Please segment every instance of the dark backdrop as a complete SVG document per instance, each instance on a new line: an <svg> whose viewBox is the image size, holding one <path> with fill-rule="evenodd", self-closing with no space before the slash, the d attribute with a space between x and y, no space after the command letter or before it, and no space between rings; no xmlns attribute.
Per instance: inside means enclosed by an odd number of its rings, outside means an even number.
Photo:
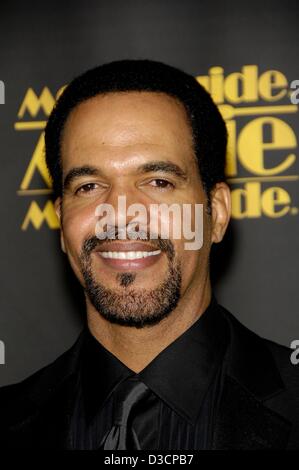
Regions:
<svg viewBox="0 0 299 470"><path fill-rule="evenodd" d="M0 366L0 385L18 381L53 360L73 343L85 318L84 305L78 286L59 247L59 237L43 160L43 128L59 89L84 70L105 62L125 58L151 58L177 66L199 78L212 92L227 120L231 136L228 176L233 192L233 220L224 242L216 247L213 257L213 277L218 300L229 309L246 325L263 336L287 345L299 336L298 301L299 297L298 274L298 181L297 137L299 129L297 104L292 105L289 94L290 83L299 77L298 52L298 23L299 3L295 1L196 1L166 0L144 1L90 0L86 2L2 2L0 6L0 79L5 83L5 104L0 104L1 212L1 256L0 339L5 347L5 364Z"/></svg>

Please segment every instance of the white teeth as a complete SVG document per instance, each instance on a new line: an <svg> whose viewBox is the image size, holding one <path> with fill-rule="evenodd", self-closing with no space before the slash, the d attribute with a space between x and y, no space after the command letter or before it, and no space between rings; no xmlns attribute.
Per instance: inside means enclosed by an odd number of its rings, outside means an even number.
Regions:
<svg viewBox="0 0 299 470"><path fill-rule="evenodd" d="M161 250L157 250L155 251L146 252L140 251L119 252L99 252L100 254L103 258L118 259L126 259L131 260L143 258L151 256L155 256L161 253Z"/></svg>

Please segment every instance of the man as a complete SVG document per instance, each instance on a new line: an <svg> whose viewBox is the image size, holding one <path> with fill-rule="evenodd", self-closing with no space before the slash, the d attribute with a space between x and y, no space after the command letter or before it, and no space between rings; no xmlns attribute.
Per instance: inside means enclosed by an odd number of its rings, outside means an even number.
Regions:
<svg viewBox="0 0 299 470"><path fill-rule="evenodd" d="M47 164L52 177L56 209L61 225L61 246L84 290L86 302L87 324L74 346L54 362L21 383L2 388L0 394L2 446L12 448L193 450L203 449L299 449L299 371L290 361L290 350L252 333L217 302L211 287L209 267L211 247L222 240L230 219L230 193L224 174L227 135L224 121L208 93L188 74L159 62L144 60L114 62L98 67L73 80L60 97L49 119L45 134ZM162 237L161 232L167 217L159 210L156 230L149 230L149 221L138 220L118 206L120 196L125 198L126 207L137 203L144 208L147 216L154 204L190 206L189 221L195 237L198 231L195 207L204 207L201 214L202 244L195 249L186 249L187 235ZM96 225L105 214L98 209L114 209L115 219L107 218L105 224Z"/></svg>

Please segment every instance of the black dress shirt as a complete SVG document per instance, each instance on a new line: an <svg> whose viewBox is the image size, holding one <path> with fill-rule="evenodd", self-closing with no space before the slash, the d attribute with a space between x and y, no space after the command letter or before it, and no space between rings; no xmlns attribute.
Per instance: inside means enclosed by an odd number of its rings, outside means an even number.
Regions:
<svg viewBox="0 0 299 470"><path fill-rule="evenodd" d="M72 419L72 443L74 449L98 449L103 438L113 424L113 402L118 384L130 376L135 376L150 389L151 393L141 415L134 418L134 424L142 449L151 450L192 450L210 449L214 425L220 399L225 371L225 355L229 341L229 329L225 317L217 307L217 300L213 294L209 306L198 319L181 335L153 359L142 371L137 374L125 365L92 336L87 328L86 331L78 384L77 398Z"/></svg>

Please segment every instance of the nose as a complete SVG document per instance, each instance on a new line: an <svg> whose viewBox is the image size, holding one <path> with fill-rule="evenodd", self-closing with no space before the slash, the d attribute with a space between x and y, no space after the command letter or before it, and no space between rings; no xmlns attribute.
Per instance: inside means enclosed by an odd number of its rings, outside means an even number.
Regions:
<svg viewBox="0 0 299 470"><path fill-rule="evenodd" d="M111 227L127 227L134 222L134 226L138 224L138 230L148 232L149 214L149 202L145 196L135 188L124 187L123 185L111 189L105 200L104 205L100 204L97 208L97 216L103 216L103 212L107 210L107 214L109 214L106 218L105 222Z"/></svg>

